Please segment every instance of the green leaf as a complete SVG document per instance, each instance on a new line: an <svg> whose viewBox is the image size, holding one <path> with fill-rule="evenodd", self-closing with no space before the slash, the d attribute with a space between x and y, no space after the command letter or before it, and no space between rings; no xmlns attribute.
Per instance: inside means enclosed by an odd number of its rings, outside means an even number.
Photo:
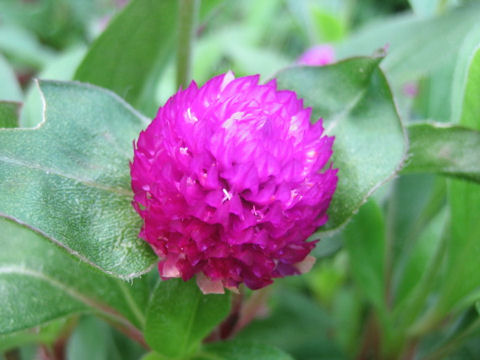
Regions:
<svg viewBox="0 0 480 360"><path fill-rule="evenodd" d="M63 52L46 65L40 74L35 76L40 79L58 80L67 81L72 80L75 70L78 66L86 53L86 49L83 47L77 47ZM36 83L32 82L26 93L25 99L20 116L20 123L21 127L36 127L42 120L42 98L41 93Z"/></svg>
<svg viewBox="0 0 480 360"><path fill-rule="evenodd" d="M203 0L200 5L199 14L199 18L200 22L204 22L209 20L208 17L212 11L218 8L219 6L224 5L224 0Z"/></svg>
<svg viewBox="0 0 480 360"><path fill-rule="evenodd" d="M314 6L311 10L312 17L318 34L318 38L322 40L322 42L337 42L343 39L345 35L346 31L346 27L344 21L339 14L335 14L325 10L320 7Z"/></svg>
<svg viewBox="0 0 480 360"><path fill-rule="evenodd" d="M149 352L140 359L143 360L168 360L168 358L155 352Z"/></svg>
<svg viewBox="0 0 480 360"><path fill-rule="evenodd" d="M224 32L224 50L227 56L232 59L232 67L237 76L246 76L253 73L257 73L267 78L272 76L271 75L276 71L289 65L290 61L286 59L284 55L276 51L267 48L251 46L252 45L238 43L234 43L226 37Z"/></svg>
<svg viewBox="0 0 480 360"><path fill-rule="evenodd" d="M21 104L16 102L0 101L0 128L13 128L18 127L19 120L19 115Z"/></svg>
<svg viewBox="0 0 480 360"><path fill-rule="evenodd" d="M331 257L335 254L342 249L343 243L342 232L338 232L322 237L320 242L317 243L311 254L318 259L326 257Z"/></svg>
<svg viewBox="0 0 480 360"><path fill-rule="evenodd" d="M360 208L358 212L344 230L345 245L349 258L351 272L357 286L368 300L380 310L385 309L385 262L386 242L385 225L382 212L379 206L373 201L369 201Z"/></svg>
<svg viewBox="0 0 480 360"><path fill-rule="evenodd" d="M358 347L362 345L358 340L358 334L360 334L364 325L365 318L364 315L364 305L355 289L351 287L344 287L338 291L333 302L333 308L332 312L335 319L336 328L341 329L334 334L334 337L341 346L344 354L352 354L357 353Z"/></svg>
<svg viewBox="0 0 480 360"><path fill-rule="evenodd" d="M428 223L416 240L406 252L403 262L398 266L401 270L395 292L395 306L401 310L405 307L409 307L408 311L411 318L407 322L403 317L402 322L408 323L416 318L424 305L424 296L428 294L428 290L431 289L433 272L437 273L439 264L435 262L441 249L442 241L442 232L444 231L447 220L447 212L445 207L441 212Z"/></svg>
<svg viewBox="0 0 480 360"><path fill-rule="evenodd" d="M260 47L255 44L254 37L259 33L253 33L252 29L244 26L232 25L207 35L199 40L194 59L194 73L196 80L207 80L204 76L218 72L219 67L225 71L224 66L225 58L230 60L230 66L237 76L244 76L254 74L260 74L262 78L267 78L273 75L273 73L289 65L292 62L281 53L269 47ZM208 74L202 73L204 70L208 70ZM210 61L210 64L205 64L204 61Z"/></svg>
<svg viewBox="0 0 480 360"><path fill-rule="evenodd" d="M66 319L58 319L60 320L52 321L45 325L30 329L14 333L4 335L0 335L0 353L5 351L11 349L29 344L53 344L58 337L65 326L66 323Z"/></svg>
<svg viewBox="0 0 480 360"><path fill-rule="evenodd" d="M468 69L468 76L465 82L465 87L460 120L460 124L471 128L480 131L480 100L479 102L480 94L480 40L479 38L477 47L473 53Z"/></svg>
<svg viewBox="0 0 480 360"><path fill-rule="evenodd" d="M2 24L0 27L0 51L7 56L24 65L31 66L37 69L40 69L44 66L51 60L55 53L49 49L40 44L33 34L21 27L8 24Z"/></svg>
<svg viewBox="0 0 480 360"><path fill-rule="evenodd" d="M251 359L260 360L294 360L291 356L284 352L276 348L266 345L258 343L253 343L237 341L232 341L228 342L221 342L213 344L207 346L199 353L194 358L194 360L253 360Z"/></svg>
<svg viewBox="0 0 480 360"><path fill-rule="evenodd" d="M21 89L14 72L3 56L2 57L0 53L0 78L2 82L0 88L0 101L11 101L18 102L22 101L23 96Z"/></svg>
<svg viewBox="0 0 480 360"><path fill-rule="evenodd" d="M345 282L347 269L346 261L342 262L338 260L342 257L340 256L330 260L324 260L311 271L307 274L304 277L308 284L312 292L319 301L328 307L332 306L337 297L336 297Z"/></svg>
<svg viewBox="0 0 480 360"><path fill-rule="evenodd" d="M70 360L78 360L87 359L96 360L119 359L118 352L113 345L112 336L108 325L92 317L83 317L75 329L68 341L66 354L66 358Z"/></svg>
<svg viewBox="0 0 480 360"><path fill-rule="evenodd" d="M450 121L451 117L452 109L450 101L444 101L452 96L452 85L454 77L454 72L456 59L452 57L447 63L428 74L428 77L422 78L417 84L411 81L412 86L418 86L418 92L416 96L408 98L405 93L405 87L410 85L407 83L399 84L397 90L396 98L407 99L411 102L411 108L405 108L404 118L409 120L413 117L416 118L433 119L437 122L445 123Z"/></svg>
<svg viewBox="0 0 480 360"><path fill-rule="evenodd" d="M461 180L451 180L448 189L448 195L451 217L451 228L447 244L446 252L445 277L442 281L442 287L438 302L433 314L444 315L450 311L459 309L471 305L480 298L479 286L480 282L480 274L478 270L478 260L480 256L480 248L479 244L480 234L480 223L479 219L480 209L480 185L475 183ZM475 50L467 74L463 103L460 120L460 124L480 132L480 106L478 102L480 95L480 87L478 83L480 76L480 51Z"/></svg>
<svg viewBox="0 0 480 360"><path fill-rule="evenodd" d="M335 229L343 225L377 188L394 176L404 160L406 148L404 130L394 106L391 92L384 76L378 66L380 59L370 58L355 58L324 67L295 67L279 72L276 77L280 88L294 90L304 101L305 105L313 108L313 119L323 118L327 134L335 136L333 163L334 167L339 169L339 180L337 189L329 209L329 220L325 230Z"/></svg>
<svg viewBox="0 0 480 360"><path fill-rule="evenodd" d="M139 359L145 350L138 343L134 343L133 340L126 337L118 333L104 322L99 319L92 316L85 316L80 319L79 323L68 340L65 359L72 360L126 360Z"/></svg>
<svg viewBox="0 0 480 360"><path fill-rule="evenodd" d="M111 5L106 2L100 2L93 0L47 0L28 2L13 0L2 0L0 3L0 12L3 19L10 23L14 23L34 33L41 39L42 43L58 49L63 49L74 43L85 39L92 24L104 11L106 6Z"/></svg>
<svg viewBox="0 0 480 360"><path fill-rule="evenodd" d="M395 180L393 186L390 190L390 196L387 209L388 213L388 234L392 249L393 271L397 270L396 262L402 262L409 257L408 251L425 227L440 211L446 203L446 183L444 178L437 177L431 174L411 174L404 175Z"/></svg>
<svg viewBox="0 0 480 360"><path fill-rule="evenodd" d="M480 25L477 25L466 37L461 46L456 62L456 66L452 76L454 76L451 88L451 99L450 103L451 109L451 121L455 123L459 123L464 109L463 104L465 95L467 92L467 86L472 87L478 87L479 74L480 60ZM470 102L475 102L475 99L469 99ZM472 94L471 88L468 93Z"/></svg>
<svg viewBox="0 0 480 360"><path fill-rule="evenodd" d="M135 0L130 2L122 12L113 20L109 26L94 43L76 72L75 79L80 81L87 82L112 90L136 107L151 114L155 109L154 96L157 81L170 56L174 53L174 48L176 37L177 15L177 0Z"/></svg>
<svg viewBox="0 0 480 360"><path fill-rule="evenodd" d="M137 281L132 284L108 276L97 271L84 263L80 262L56 245L32 231L6 219L0 219L0 226L2 230L0 234L0 294L0 334L10 333L40 325L55 319L62 318L72 313L95 311L127 326L131 323L141 329L145 318L142 309L145 305L142 295L141 282Z"/></svg>
<svg viewBox="0 0 480 360"><path fill-rule="evenodd" d="M157 352L170 358L182 357L195 351L202 339L206 336L228 315L230 307L230 296L214 294L208 295L203 295L193 279L186 283L179 279L171 279L160 282L151 297L150 303L147 309L147 319L145 329L145 338L148 344Z"/></svg>
<svg viewBox="0 0 480 360"><path fill-rule="evenodd" d="M409 0L410 5L417 16L426 17L433 16L436 12L438 8L440 0L429 0L427 1L423 0Z"/></svg>
<svg viewBox="0 0 480 360"><path fill-rule="evenodd" d="M404 83L441 66L455 56L462 45L464 37L478 25L478 18L480 14L480 5L477 1L470 3L436 17L425 19L420 19L412 14L401 15L385 19L369 25L352 36L338 48L339 57L371 54L378 49L388 45L388 55L382 65L391 79L395 83Z"/></svg>
<svg viewBox="0 0 480 360"><path fill-rule="evenodd" d="M454 308L459 308L471 305L472 301L480 299L480 294L478 290L480 283L480 275L478 271L478 260L480 256L480 224L479 220L480 208L480 185L462 180L452 180L449 185L449 199L451 215L451 230L446 252L447 255L445 273L445 277L442 281L442 289L439 302L437 307L443 311L449 311Z"/></svg>
<svg viewBox="0 0 480 360"><path fill-rule="evenodd" d="M435 173L463 178L475 181L480 183L480 163L477 156L480 152L480 132L462 126L448 125L436 123L419 123L408 126L408 133L410 142L409 157L406 166L402 169L402 173Z"/></svg>
<svg viewBox="0 0 480 360"><path fill-rule="evenodd" d="M337 343L332 339L331 332L334 324L330 316L331 312L326 312L324 308L320 306L319 302L303 293L284 286L275 286L273 295L271 299L269 309L271 313L268 317L256 319L238 334L236 335L236 339L247 342L256 342L260 340L267 345L279 348L291 354L295 359L327 359L331 360L344 359Z"/></svg>
<svg viewBox="0 0 480 360"><path fill-rule="evenodd" d="M132 157L132 142L145 125L143 117L113 94L92 86L76 83L40 82L45 102L45 117L42 125L34 129L0 129L0 215L27 225L68 250L72 254L107 273L123 278L131 278L146 272L156 259L149 246L138 238L141 220L131 206L132 194L130 190L129 161Z"/></svg>
<svg viewBox="0 0 480 360"><path fill-rule="evenodd" d="M419 313L423 310L425 298L431 290L433 283L432 279L437 275L443 252L441 244L443 238L442 233L445 227L446 191L446 178L428 174L411 174L399 177L395 182L388 205L388 236L390 257L391 281L391 292L395 311L402 315L397 316L403 324L409 324L418 317ZM401 326L397 321L397 330ZM415 287L415 293L410 292ZM403 312L407 310L407 315ZM407 316L411 320L406 320Z"/></svg>
<svg viewBox="0 0 480 360"><path fill-rule="evenodd" d="M311 10L311 1L286 0L286 6L291 17L291 20L299 31L299 35L303 35L302 37L298 37L305 42L313 43L318 41L314 21Z"/></svg>

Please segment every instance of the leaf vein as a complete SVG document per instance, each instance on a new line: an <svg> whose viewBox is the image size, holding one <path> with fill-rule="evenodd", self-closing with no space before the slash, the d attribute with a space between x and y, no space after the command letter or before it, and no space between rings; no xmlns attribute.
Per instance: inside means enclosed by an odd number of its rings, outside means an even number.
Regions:
<svg viewBox="0 0 480 360"><path fill-rule="evenodd" d="M131 191L124 188L107 186L91 180L87 179L83 179L77 178L71 175L62 173L56 169L50 168L45 167L41 165L27 162L2 156L0 156L0 161L9 164L34 170L42 171L47 175L54 175L65 178L84 185L90 187L98 189L104 191L131 198L133 197L133 193Z"/></svg>
<svg viewBox="0 0 480 360"><path fill-rule="evenodd" d="M346 115L350 113L353 108L358 104L365 94L366 93L366 89L365 89L361 91L345 106L343 110L336 114L334 116L325 130L326 135L327 134L331 134L331 132L339 123L341 119L345 118Z"/></svg>
<svg viewBox="0 0 480 360"><path fill-rule="evenodd" d="M74 299L84 304L89 307L101 312L121 323L131 326L130 322L118 314L112 309L81 294L76 290L69 287L57 280L40 272L25 267L15 266L2 266L0 269L0 275L7 275L16 274L33 277L44 281L64 292Z"/></svg>

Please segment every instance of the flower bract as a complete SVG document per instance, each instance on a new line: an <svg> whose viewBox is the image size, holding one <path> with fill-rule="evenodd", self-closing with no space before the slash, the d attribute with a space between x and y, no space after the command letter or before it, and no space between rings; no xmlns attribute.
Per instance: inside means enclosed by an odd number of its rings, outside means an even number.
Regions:
<svg viewBox="0 0 480 360"><path fill-rule="evenodd" d="M197 283L204 292L223 292L224 287L234 289L242 283L252 289L259 289L271 283L274 278L300 273L313 263L309 255L316 241L307 241L310 235L327 221L327 211L337 183L337 170L332 168L330 160L334 138L325 135L321 119L311 124L311 108L305 108L294 92L287 90L277 90L275 80L260 86L258 76L236 77L230 72L213 78L199 88L193 81L189 87L176 93L159 109L155 118L136 140L131 171L134 207L143 219L140 237L150 244L159 257L159 273L164 278L180 277L187 280L196 275Z"/></svg>

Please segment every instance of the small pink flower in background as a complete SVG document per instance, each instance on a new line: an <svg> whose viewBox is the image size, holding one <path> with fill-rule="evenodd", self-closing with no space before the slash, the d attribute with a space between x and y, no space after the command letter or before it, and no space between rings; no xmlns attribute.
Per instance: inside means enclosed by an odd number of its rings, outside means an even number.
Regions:
<svg viewBox="0 0 480 360"><path fill-rule="evenodd" d="M116 0L114 1L116 6L121 9L122 8L130 1L128 0Z"/></svg>
<svg viewBox="0 0 480 360"><path fill-rule="evenodd" d="M314 124L310 123L311 109L303 107L303 103L292 91L276 89L275 80L263 85L258 84L259 76L236 77L230 72L213 78L200 88L193 82L186 90L181 90L169 99L146 130L142 131L135 146L131 173L134 196L133 205L144 221L140 237L148 242L159 256L159 273L164 278L180 277L187 280L196 275L197 283L204 293L221 293L225 288L236 289L241 282L253 290L271 284L274 278L308 271L315 259L308 255L316 243L305 241L316 229L327 221L326 213L337 184L337 170L328 165L332 152L333 137L324 136L321 118Z"/></svg>
<svg viewBox="0 0 480 360"><path fill-rule="evenodd" d="M411 82L404 84L403 89L403 91L404 95L408 97L413 99L414 98L418 95L419 89L418 85L417 84L413 82Z"/></svg>
<svg viewBox="0 0 480 360"><path fill-rule="evenodd" d="M310 48L306 51L298 58L297 63L301 65L316 66L323 66L334 62L335 58L335 52L333 46L326 44L321 45L317 45Z"/></svg>

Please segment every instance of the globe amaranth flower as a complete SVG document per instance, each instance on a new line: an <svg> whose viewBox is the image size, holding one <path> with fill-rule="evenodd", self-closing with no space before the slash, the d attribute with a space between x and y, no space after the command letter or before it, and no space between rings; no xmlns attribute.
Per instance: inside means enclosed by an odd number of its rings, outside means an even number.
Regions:
<svg viewBox="0 0 480 360"><path fill-rule="evenodd" d="M323 44L321 45L316 45L308 49L296 60L299 65L318 66L322 66L327 65L335 61L335 50L331 45L327 44Z"/></svg>
<svg viewBox="0 0 480 360"><path fill-rule="evenodd" d="M337 176L329 161L332 151L333 138L323 135L322 121L310 124L311 109L305 108L294 92L286 90L277 91L275 80L260 86L258 76L236 77L230 72L213 78L200 88L193 82L186 90L181 90L169 99L145 131L141 132L135 147L131 173L134 196L133 205L144 221L140 236L149 243L160 258L158 268L162 278L180 277L187 281L196 274L197 283L204 293L224 291L224 287L234 289L243 282L251 289L261 288L271 283L273 278L300 273L313 263L308 255L316 243L305 241L316 229L327 221L326 211L336 187Z"/></svg>

